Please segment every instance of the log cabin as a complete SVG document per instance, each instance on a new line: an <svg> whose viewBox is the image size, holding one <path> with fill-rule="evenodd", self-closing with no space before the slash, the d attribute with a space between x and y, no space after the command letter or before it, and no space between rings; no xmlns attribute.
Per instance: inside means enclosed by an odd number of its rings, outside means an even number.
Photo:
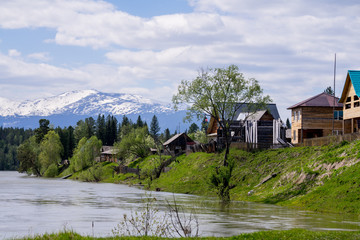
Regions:
<svg viewBox="0 0 360 240"><path fill-rule="evenodd" d="M166 151L176 155L176 154L180 154L185 152L186 150L190 149L190 146L195 145L195 142L185 133L175 134L172 138L169 139L163 144L164 148Z"/></svg>
<svg viewBox="0 0 360 240"><path fill-rule="evenodd" d="M344 87L339 102L343 104L343 110L344 114L343 119L343 131L345 134L350 133L359 132L360 126L360 98L359 100L360 92L360 71L356 70L348 70L348 72L345 81Z"/></svg>
<svg viewBox="0 0 360 240"><path fill-rule="evenodd" d="M253 148L269 148L275 145L280 145L279 138L282 143L285 139L285 127L281 120L277 109L276 104L267 104L264 109L259 109L255 112L251 113L249 110L248 104L244 103L238 103L242 105L235 114L234 118L231 122L229 131L232 138L232 145L242 147L237 143L251 143ZM223 130L221 129L217 120L211 117L207 131L207 135L210 140L216 141L218 148L224 148L225 144L225 140Z"/></svg>
<svg viewBox="0 0 360 240"><path fill-rule="evenodd" d="M304 139L309 138L328 136L334 134L338 135L343 133L343 104L338 102L339 98L333 96L324 92L300 102L286 109L291 110L291 140L292 144L297 144L302 143Z"/></svg>

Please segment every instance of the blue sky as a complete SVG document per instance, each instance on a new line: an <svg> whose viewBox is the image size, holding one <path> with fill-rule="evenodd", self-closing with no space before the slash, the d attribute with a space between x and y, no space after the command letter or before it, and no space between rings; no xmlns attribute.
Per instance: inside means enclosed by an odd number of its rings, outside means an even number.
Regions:
<svg viewBox="0 0 360 240"><path fill-rule="evenodd" d="M224 67L236 63L247 78L255 77L259 81L266 94L270 95L278 106L281 115L284 120L291 114L286 108L296 103L321 92L333 82L334 53L337 53L336 93L340 96L347 70L359 68L360 8L358 1L262 0L127 0L98 1L94 0L14 0L0 2L0 97L18 101L53 96L70 90L94 89L105 92L116 92L135 93L154 99L169 102L181 80L185 79L190 80L195 78L200 68Z"/></svg>

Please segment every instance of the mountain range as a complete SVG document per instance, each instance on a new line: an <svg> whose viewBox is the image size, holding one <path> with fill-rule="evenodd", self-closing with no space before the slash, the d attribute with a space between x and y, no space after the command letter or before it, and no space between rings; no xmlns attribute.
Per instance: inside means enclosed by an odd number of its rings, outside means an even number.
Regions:
<svg viewBox="0 0 360 240"><path fill-rule="evenodd" d="M172 131L178 130L183 131L190 125L182 122L185 115L185 110L175 111L170 104L161 103L161 102L145 98L139 95L122 93L106 93L95 90L81 90L76 91L66 92L59 95L50 97L33 100L28 100L20 102L12 101L4 98L0 98L0 125L4 127L13 127L38 128L38 121L42 118L49 119L51 124L55 127L60 126L60 127L75 126L78 121L87 117L94 117L96 119L99 114L110 115L115 115L120 123L122 116L126 115L130 119L136 121L139 114L143 120L150 123L153 115L157 115L162 131L167 127Z"/></svg>

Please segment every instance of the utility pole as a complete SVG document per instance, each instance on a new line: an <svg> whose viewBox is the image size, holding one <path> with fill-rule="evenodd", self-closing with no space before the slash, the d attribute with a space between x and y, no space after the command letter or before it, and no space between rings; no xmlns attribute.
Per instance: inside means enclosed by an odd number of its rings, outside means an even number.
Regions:
<svg viewBox="0 0 360 240"><path fill-rule="evenodd" d="M333 93L334 93L333 104L333 114L332 129L332 135L334 135L335 131L334 131L335 111L335 97L336 99L335 95L336 97L335 91L335 87L336 71L336 54L335 52L334 68L334 80L333 84L334 88Z"/></svg>

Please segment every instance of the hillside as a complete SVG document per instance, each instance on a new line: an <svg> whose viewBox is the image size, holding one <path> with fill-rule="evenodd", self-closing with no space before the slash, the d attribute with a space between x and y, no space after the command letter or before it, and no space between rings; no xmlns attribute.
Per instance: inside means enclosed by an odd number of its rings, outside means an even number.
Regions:
<svg viewBox="0 0 360 240"><path fill-rule="evenodd" d="M356 141L351 143L343 142L337 145L318 147L306 147L269 150L252 153L232 149L230 156L235 162L232 181L237 186L231 190L231 199L238 200L277 204L299 208L325 212L335 212L360 214L360 155L359 151L360 141ZM182 156L169 166L173 168L168 173L163 173L159 179L152 181L152 189L159 188L164 191L216 196L208 181L211 173L222 158L222 154L195 153L188 156Z"/></svg>
<svg viewBox="0 0 360 240"><path fill-rule="evenodd" d="M232 184L236 185L230 192L232 200L248 201L275 204L314 211L338 213L360 214L360 140L349 143L345 142L321 147L300 147L260 151L252 153L234 149L230 150L230 159L234 160L235 166L233 171ZM216 196L216 193L209 183L210 176L222 160L224 154L194 153L187 156L183 155L179 157L168 166L172 169L165 173L161 173L158 179L149 180L149 173L159 164L158 155L151 155L144 159L138 159L129 165L134 168L139 167L142 171L140 178L134 174L114 174L115 163L102 163L103 167L101 181L108 182L134 184L141 184L153 190L157 189L163 191L210 196ZM87 181L92 181L88 169L87 172L75 174L72 178ZM98 164L95 169L99 168Z"/></svg>

